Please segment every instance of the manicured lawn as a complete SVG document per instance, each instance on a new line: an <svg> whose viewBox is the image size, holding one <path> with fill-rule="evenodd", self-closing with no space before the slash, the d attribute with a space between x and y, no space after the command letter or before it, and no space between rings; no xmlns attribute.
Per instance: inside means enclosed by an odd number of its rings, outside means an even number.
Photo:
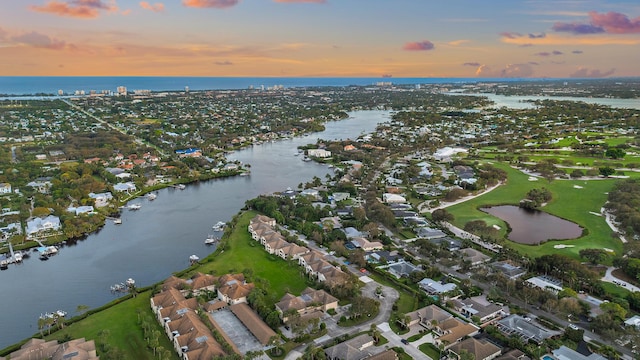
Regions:
<svg viewBox="0 0 640 360"><path fill-rule="evenodd" d="M144 338L143 331L138 321L139 311L141 315L146 315L155 321L155 315L151 312L150 303L151 290L137 295L136 297L122 302L109 308L91 315L80 321L67 326L63 329L46 337L47 340L60 339L68 334L73 338L82 337L96 341L96 348L101 342L99 335L103 329L110 333L106 339L111 347L120 349L127 359L135 360L142 359L155 359ZM154 325L161 334L160 339L160 345L171 352L174 359L179 359L164 331L157 322L153 321Z"/></svg>
<svg viewBox="0 0 640 360"><path fill-rule="evenodd" d="M622 252L622 244L620 240L611 236L612 232L606 223L604 217L595 215L589 212L599 213L607 198L607 194L612 188L616 180L612 179L600 180L555 180L550 183L542 178L537 181L529 181L528 176L519 171L504 164L494 163L494 165L503 169L508 172L508 179L507 184L503 185L489 193L446 209L455 216L454 225L463 228L465 223L472 220L484 220L489 225L499 225L502 233L506 235L507 224L499 219L477 209L484 206L508 204L517 205L530 189L546 187L554 194L551 202L541 210L576 223L587 230L587 235L575 240L551 241L538 246L518 244L509 241L508 245L523 253L536 257L547 254L556 253L563 253L578 259L579 250L587 248L608 248L619 254ZM574 245L575 246L559 250L553 247L558 244Z"/></svg>
<svg viewBox="0 0 640 360"><path fill-rule="evenodd" d="M440 353L439 349L434 346L433 344L429 343L425 343L419 346L419 350L426 354L428 356L432 359L439 359Z"/></svg>
<svg viewBox="0 0 640 360"><path fill-rule="evenodd" d="M268 254L260 243L252 240L247 228L249 221L258 213L252 212L246 212L241 215L228 240L228 248L223 252L213 254L201 261L202 265L196 270L205 273L211 273L215 275L220 275L228 273L238 273L248 268L253 270L254 275L269 281L271 294L277 303L287 291L297 295L308 286L306 279L301 272L301 267L286 261L274 255Z"/></svg>

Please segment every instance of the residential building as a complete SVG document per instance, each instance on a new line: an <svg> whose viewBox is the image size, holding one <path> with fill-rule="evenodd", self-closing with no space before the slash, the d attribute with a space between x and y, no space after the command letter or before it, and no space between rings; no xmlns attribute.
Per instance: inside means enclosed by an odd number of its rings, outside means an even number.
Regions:
<svg viewBox="0 0 640 360"><path fill-rule="evenodd" d="M593 353L588 356L582 354L563 345L559 348L552 351L553 356L558 360L606 360L607 358L595 353Z"/></svg>
<svg viewBox="0 0 640 360"><path fill-rule="evenodd" d="M276 335L276 334L246 303L240 303L229 306L231 311L263 346L267 345L272 337Z"/></svg>
<svg viewBox="0 0 640 360"><path fill-rule="evenodd" d="M453 283L447 283L443 281L438 281L428 278L424 278L418 283L419 287L429 294L432 295L440 295L451 292L457 289L457 285Z"/></svg>
<svg viewBox="0 0 640 360"><path fill-rule="evenodd" d="M323 290L316 290L311 288L307 288L297 297L289 293L286 294L275 306L281 317L284 322L288 321L286 315L290 310L296 310L301 316L320 311L325 312L331 309L337 309L338 305L338 299L329 294Z"/></svg>
<svg viewBox="0 0 640 360"><path fill-rule="evenodd" d="M501 317L506 314L502 306L499 306L487 300L485 296L478 296L465 299L454 299L453 302L456 311L462 315L468 318L476 317L481 325Z"/></svg>
<svg viewBox="0 0 640 360"><path fill-rule="evenodd" d="M553 336L560 334L560 332L547 329L528 318L526 319L519 315L511 315L498 321L497 324L498 329L507 336L519 336L524 342L533 341L539 344L544 340Z"/></svg>
<svg viewBox="0 0 640 360"><path fill-rule="evenodd" d="M474 338L469 338L467 339L455 344L448 348L448 359L455 359L457 360L461 358L460 354L463 350L472 355L475 360L491 360L501 355L501 349L497 346L485 340L478 340Z"/></svg>
<svg viewBox="0 0 640 360"><path fill-rule="evenodd" d="M361 360L373 355L376 349L372 346L374 342L373 338L367 334L363 334L354 338L325 349L325 353L328 360Z"/></svg>
<svg viewBox="0 0 640 360"><path fill-rule="evenodd" d="M476 266L491 260L491 257L486 255L479 251L472 248L467 248L459 250L464 260L470 262L472 266Z"/></svg>
<svg viewBox="0 0 640 360"><path fill-rule="evenodd" d="M556 294L563 290L562 283L560 280L554 278L549 276L544 275L542 276L537 276L527 279L526 283L531 286L537 287L541 289L549 291Z"/></svg>
<svg viewBox="0 0 640 360"><path fill-rule="evenodd" d="M229 304L246 303L247 301L246 297L254 287L254 283L246 283L243 274L225 274L218 279L217 290L219 299Z"/></svg>
<svg viewBox="0 0 640 360"><path fill-rule="evenodd" d="M52 215L50 215L44 218L34 218L28 221L26 227L26 234L29 238L38 234L50 231L56 231L60 229L61 225L59 217Z"/></svg>
<svg viewBox="0 0 640 360"><path fill-rule="evenodd" d="M29 340L17 350L11 353L6 357L0 357L0 360L21 360L44 359L63 359L86 360L99 360L97 354L94 340L87 341L83 338L71 340L63 343L59 343L55 340L48 341L34 338Z"/></svg>
<svg viewBox="0 0 640 360"><path fill-rule="evenodd" d="M450 313L441 308L433 304L406 314L410 319L408 324L405 325L412 326L418 324L427 329L430 330L436 326L440 323L452 317Z"/></svg>
<svg viewBox="0 0 640 360"><path fill-rule="evenodd" d="M432 330L438 335L434 340L434 344L437 346L443 345L445 349L447 349L452 346L461 341L463 338L476 335L479 332L480 328L474 325L452 317L437 324Z"/></svg>
<svg viewBox="0 0 640 360"><path fill-rule="evenodd" d="M0 194L8 194L12 192L12 187L10 183L0 183Z"/></svg>

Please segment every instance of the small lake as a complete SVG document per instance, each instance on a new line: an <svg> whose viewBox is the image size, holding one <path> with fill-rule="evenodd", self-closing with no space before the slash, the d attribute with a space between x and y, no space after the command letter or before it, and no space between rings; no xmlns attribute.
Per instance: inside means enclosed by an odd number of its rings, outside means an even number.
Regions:
<svg viewBox="0 0 640 360"><path fill-rule="evenodd" d="M511 205L493 206L479 209L507 222L511 230L508 235L508 239L517 243L533 245L542 243L551 240L559 240L574 239L582 236L582 228L574 223L538 210L529 210Z"/></svg>

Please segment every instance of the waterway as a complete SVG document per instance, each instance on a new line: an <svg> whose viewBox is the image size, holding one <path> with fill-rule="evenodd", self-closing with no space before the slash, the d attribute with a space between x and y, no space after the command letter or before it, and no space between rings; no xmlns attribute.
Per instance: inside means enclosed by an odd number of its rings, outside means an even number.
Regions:
<svg viewBox="0 0 640 360"><path fill-rule="evenodd" d="M323 178L332 171L325 165L302 161L302 156L294 156L298 146L314 143L318 140L354 139L363 134L372 132L378 124L389 120L390 113L386 111L361 111L350 113L350 119L327 123L325 131L298 138L267 143L231 153L228 157L251 165L251 175L190 184L183 190L169 188L158 191L154 202L142 197L131 202L141 204L141 210L122 210L122 225L116 225L109 221L100 231L72 245L63 246L58 253L46 261L39 260L35 253L21 265L14 265L0 273L0 349L38 333L37 320L41 314L63 309L71 316L77 315L76 308L81 304L93 309L123 295L110 293L110 286L134 278L137 286L147 286L163 280L175 272L188 267L190 255L194 254L204 259L214 248L203 243L212 230L212 226L219 221L227 222L242 208L247 200L260 195L284 190L288 187L294 188L316 176Z"/></svg>
<svg viewBox="0 0 640 360"><path fill-rule="evenodd" d="M574 223L555 216L542 211L524 209L517 206L509 205L504 205L492 207L481 208L481 210L497 217L508 223L511 230L507 237L512 241L523 244L534 245L543 243L549 240L559 240L574 239L582 236L582 228Z"/></svg>
<svg viewBox="0 0 640 360"><path fill-rule="evenodd" d="M453 95L464 95L481 96L486 97L495 103L492 107L500 108L505 107L512 109L529 109L537 107L532 101L550 100L557 101L568 101L583 102L589 104L594 104L608 106L615 108L640 109L640 101L636 99L599 98L579 97L555 96L515 96L501 95L486 93L449 93Z"/></svg>

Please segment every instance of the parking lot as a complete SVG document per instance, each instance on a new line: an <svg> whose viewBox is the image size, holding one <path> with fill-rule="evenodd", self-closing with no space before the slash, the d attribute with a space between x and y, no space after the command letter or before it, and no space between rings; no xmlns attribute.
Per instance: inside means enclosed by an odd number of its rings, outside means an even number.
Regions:
<svg viewBox="0 0 640 360"><path fill-rule="evenodd" d="M210 313L218 325L222 328L225 333L231 340L242 354L252 351L263 350L263 347L251 333L230 310L226 309Z"/></svg>

